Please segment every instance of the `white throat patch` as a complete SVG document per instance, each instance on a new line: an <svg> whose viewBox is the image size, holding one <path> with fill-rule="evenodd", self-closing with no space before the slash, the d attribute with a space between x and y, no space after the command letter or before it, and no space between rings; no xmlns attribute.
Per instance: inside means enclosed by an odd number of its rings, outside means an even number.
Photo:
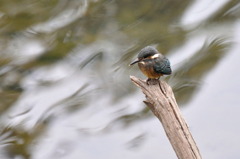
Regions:
<svg viewBox="0 0 240 159"><path fill-rule="evenodd" d="M151 55L151 59L157 58L160 57L160 54L156 54L152 56Z"/></svg>

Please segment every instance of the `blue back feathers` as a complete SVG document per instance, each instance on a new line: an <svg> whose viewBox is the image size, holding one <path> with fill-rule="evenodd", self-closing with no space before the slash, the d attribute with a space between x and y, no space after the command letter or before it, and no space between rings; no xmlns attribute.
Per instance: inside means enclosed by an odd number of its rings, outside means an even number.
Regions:
<svg viewBox="0 0 240 159"><path fill-rule="evenodd" d="M165 58L160 58L162 59L158 58L154 59L155 60L154 64L155 62L154 66L154 70L158 73L169 75L172 73L172 72L169 60L168 59L164 57Z"/></svg>

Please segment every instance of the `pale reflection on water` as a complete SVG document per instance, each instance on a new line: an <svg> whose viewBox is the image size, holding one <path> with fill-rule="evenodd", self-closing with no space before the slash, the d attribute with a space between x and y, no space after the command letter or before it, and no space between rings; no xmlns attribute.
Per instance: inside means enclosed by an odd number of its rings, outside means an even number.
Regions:
<svg viewBox="0 0 240 159"><path fill-rule="evenodd" d="M159 122L142 102L145 98L141 91L130 82L129 75L145 78L137 68L128 66L139 50L146 45L153 45L170 59L174 73L170 76L164 78L174 89L176 97L201 152L203 158L219 159L224 158L239 158L240 139L238 135L240 131L238 124L239 102L238 96L240 88L239 82L240 78L237 68L239 64L240 24L238 16L239 10L239 2L231 1L214 1L214 5L207 5L207 1L187 1L183 2L173 1L164 2L160 1L133 1L132 3L123 1L89 1L85 0L63 1L25 1L21 3L5 1L0 2L1 35L0 40L0 97L1 101L0 106L0 159L21 158L48 159L63 158L69 159L80 158L88 159L103 158L136 158L140 159L151 158L177 158Z"/></svg>

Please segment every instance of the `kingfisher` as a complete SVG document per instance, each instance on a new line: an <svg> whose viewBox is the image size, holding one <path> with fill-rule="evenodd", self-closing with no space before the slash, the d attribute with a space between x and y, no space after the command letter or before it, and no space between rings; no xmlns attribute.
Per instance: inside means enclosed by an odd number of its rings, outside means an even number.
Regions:
<svg viewBox="0 0 240 159"><path fill-rule="evenodd" d="M158 51L157 49L151 46L147 46L141 50L140 51L136 60L129 64L132 65L138 63L139 68L142 72L144 75L148 77L147 82L147 83L152 79L159 79L161 76L166 75L170 75L172 72L169 60L159 52Z"/></svg>

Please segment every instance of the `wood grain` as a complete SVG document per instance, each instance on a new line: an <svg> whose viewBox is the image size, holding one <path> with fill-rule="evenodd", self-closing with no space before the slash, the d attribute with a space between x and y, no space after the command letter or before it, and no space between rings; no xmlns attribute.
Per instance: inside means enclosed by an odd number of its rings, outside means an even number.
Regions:
<svg viewBox="0 0 240 159"><path fill-rule="evenodd" d="M133 76L130 77L133 83L139 87L146 96L146 100L144 102L161 122L168 138L178 158L179 159L202 159L198 148L194 140L184 119L181 114L180 110L174 96L172 89L166 82L157 80L150 81L148 84L144 81Z"/></svg>

